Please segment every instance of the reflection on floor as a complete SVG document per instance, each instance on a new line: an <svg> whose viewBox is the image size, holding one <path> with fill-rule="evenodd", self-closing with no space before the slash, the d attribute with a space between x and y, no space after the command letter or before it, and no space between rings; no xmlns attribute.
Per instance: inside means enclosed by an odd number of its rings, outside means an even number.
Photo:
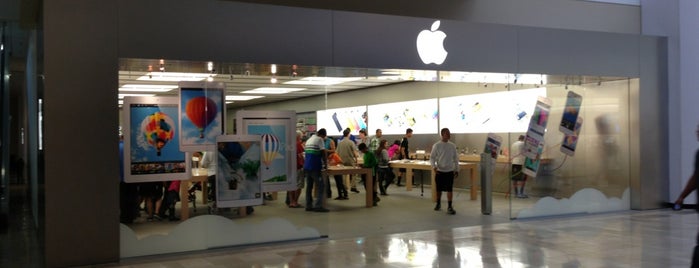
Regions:
<svg viewBox="0 0 699 268"><path fill-rule="evenodd" d="M446 192L442 197L442 210L438 212L433 210L434 204L431 200L431 189L427 186L415 188L411 191L391 185L388 190L389 196L380 196L381 200L377 207L368 208L364 206L364 190L360 188L360 194L350 192L350 200L327 200L327 207L331 213L319 213L307 212L302 208L288 208L285 203L286 192L279 192L277 200L265 201L264 206L255 206L255 211L251 216L239 217L236 209L220 211L219 215L233 219L239 223L255 223L274 217L279 217L289 220L298 227L305 226L312 227L332 239L381 234L397 233L460 227L506 222L510 222L510 201L501 194L494 194L492 215L482 215L480 199L470 200L469 189L459 189L454 192L453 205L457 213L453 215L446 215ZM142 216L133 223L128 225L140 238L153 234L166 234L179 223L178 222L160 221L147 222L145 212L141 211ZM530 207L539 198L534 197L526 199L512 199L513 208L517 211L524 207ZM201 197L197 196L197 212L190 208L193 217L209 214L208 206L201 204ZM299 203L304 204L305 194L301 194Z"/></svg>
<svg viewBox="0 0 699 268"><path fill-rule="evenodd" d="M543 218L492 224L485 222L480 226L461 227L457 228L443 227L425 231L385 235L359 235L349 237L222 249L193 254L181 254L122 260L118 267L408 267L582 267L689 267L699 220L694 210L672 211L664 208L663 210L631 211L572 217ZM445 221L448 217L443 213L426 213L436 221Z"/></svg>

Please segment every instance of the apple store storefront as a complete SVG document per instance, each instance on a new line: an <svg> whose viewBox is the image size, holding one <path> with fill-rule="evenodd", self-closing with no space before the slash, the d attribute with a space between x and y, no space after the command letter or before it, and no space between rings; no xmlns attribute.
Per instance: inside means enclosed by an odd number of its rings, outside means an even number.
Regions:
<svg viewBox="0 0 699 268"><path fill-rule="evenodd" d="M414 168L412 179L418 184L409 191L404 173L401 187L391 185L379 208L364 203L364 188L349 204L327 199L328 214L288 209L284 202L288 192L297 188L295 149L296 130L304 131L304 140L323 127L336 140L347 127L359 138L359 129L366 129L371 138L379 128L388 145L403 138L408 128L414 130L408 144L413 160L400 163L416 164L427 157L442 128L448 128L464 166L454 184L456 208L479 207L470 217L496 217L508 220L547 216L607 212L653 208L665 200L638 193L666 189L663 159L668 150L656 142L663 128L665 89L663 39L645 36L482 24L444 20L213 1L185 9L160 10L156 4L128 1L118 4L133 12L118 22L119 126L124 137L125 183L182 180L178 210L182 219L154 229L142 218L118 225L120 258L270 242L342 236L334 227L346 212L371 222L383 206L396 206L380 215L411 213L400 203L386 202L393 199L425 204L412 213L419 223L412 231L424 230L441 220L421 210L432 207L430 173ZM219 144L219 156L239 150L235 161L241 161L251 153L260 160L258 177L248 174L233 178L219 167L214 188L217 196L204 206L201 199L207 199L206 176L197 174L204 158L195 153L209 150ZM187 131L189 114L187 102L199 93L209 97L212 120L191 120L210 143L200 147ZM145 118L150 118L175 127L173 138L158 146L149 142ZM164 155L180 154L168 169L139 163L157 162L141 152L156 149ZM201 31L214 19L225 32ZM512 161L522 156L522 170L513 172ZM185 18L164 24L156 22L172 16ZM278 15L291 13L295 19L281 22ZM524 135L523 150L511 148ZM298 202L308 207L303 189ZM330 179L333 197L337 196L335 180ZM256 21L255 27L245 26L243 21ZM485 164L489 167L485 175L480 173ZM484 151L491 158L481 161ZM156 114L172 112L168 118ZM163 90L154 92L143 85ZM152 107L161 112L144 111ZM252 195L233 193L251 191ZM525 174L524 182L515 182Z"/></svg>

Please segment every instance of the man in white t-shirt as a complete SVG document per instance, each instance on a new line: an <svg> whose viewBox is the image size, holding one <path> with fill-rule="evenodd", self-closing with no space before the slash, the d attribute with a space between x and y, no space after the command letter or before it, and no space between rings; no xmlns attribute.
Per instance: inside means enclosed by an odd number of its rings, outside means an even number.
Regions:
<svg viewBox="0 0 699 268"><path fill-rule="evenodd" d="M511 170L513 187L515 191L515 196L518 198L529 198L524 192L525 183L527 178L522 169L525 161L525 157L522 153L524 149L524 141L525 137L524 135L520 135L517 141L512 144L510 151L511 161L512 165Z"/></svg>

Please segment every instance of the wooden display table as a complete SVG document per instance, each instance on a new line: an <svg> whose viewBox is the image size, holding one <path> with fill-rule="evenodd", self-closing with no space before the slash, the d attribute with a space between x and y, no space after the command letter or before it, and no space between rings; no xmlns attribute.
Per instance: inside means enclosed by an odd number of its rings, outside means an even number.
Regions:
<svg viewBox="0 0 699 268"><path fill-rule="evenodd" d="M346 175L358 174L362 174L366 175L365 183L366 187L366 207L373 207L373 172L373 168L367 168L347 166L330 166L324 172L323 176Z"/></svg>
<svg viewBox="0 0 699 268"><path fill-rule="evenodd" d="M469 162L480 163L480 155L474 154L460 154L459 157L459 161L464 162ZM510 161L508 157L503 155L499 155L497 161L497 163L510 163Z"/></svg>
<svg viewBox="0 0 699 268"><path fill-rule="evenodd" d="M207 205L208 193L208 181L207 183L208 175L207 170L202 168L197 169L192 169L192 177L188 180L182 180L180 186L180 202L181 208L180 213L180 217L183 221L189 218L189 206L188 191L192 183L200 182L202 190L202 196L201 201L203 205Z"/></svg>
<svg viewBox="0 0 699 268"><path fill-rule="evenodd" d="M395 160L389 162L390 167L394 169L399 168L405 168L406 170L405 176L406 180L406 191L412 191L412 184L413 170L428 170L431 172L432 200L437 201L435 178L436 174L428 161L402 160ZM469 169L470 171L471 188L470 193L471 200L476 200L478 195L477 192L476 171L479 164L459 162L460 174L463 174L462 170Z"/></svg>

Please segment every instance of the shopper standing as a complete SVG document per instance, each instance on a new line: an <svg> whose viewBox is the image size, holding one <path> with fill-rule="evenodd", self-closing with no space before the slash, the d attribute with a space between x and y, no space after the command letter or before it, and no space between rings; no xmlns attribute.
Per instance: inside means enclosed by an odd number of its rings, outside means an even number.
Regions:
<svg viewBox="0 0 699 268"><path fill-rule="evenodd" d="M405 136L401 140L399 149L400 155L400 159L409 159L409 144L408 139L412 137L413 131L411 128L407 128ZM396 186L401 186L400 183L401 177L405 174L406 170L405 168L401 168L400 167L398 176L396 182Z"/></svg>
<svg viewBox="0 0 699 268"><path fill-rule="evenodd" d="M379 147L380 142L382 137L382 131L381 129L377 129L374 136L371 138L369 144L368 143L369 149L370 151L375 152Z"/></svg>
<svg viewBox="0 0 699 268"><path fill-rule="evenodd" d="M304 171L303 173L304 159L303 154L305 149L302 140L303 136L303 132L297 129L296 136L296 157L297 179L297 189L291 191L287 191L288 207L291 208L299 208L304 207L298 203L298 199L300 195L302 189L304 188L305 184Z"/></svg>
<svg viewBox="0 0 699 268"><path fill-rule="evenodd" d="M453 188L453 184L454 178L458 176L459 166L459 158L455 144L449 141L450 137L450 130L447 128L443 128L440 133L441 135L441 140L433 145L430 157L430 163L433 169L436 174L435 181L437 192L437 201L434 210L441 210L441 196L443 191L447 192L448 206L447 214L452 215L456 213L452 206Z"/></svg>
<svg viewBox="0 0 699 268"><path fill-rule="evenodd" d="M682 192L678 198L675 202L675 206L681 206L685 198L693 191L698 190L697 186L699 186L696 182L697 178L699 175L699 150L697 150L695 154L694 169L692 176L689 179ZM696 243L693 252L692 263L691 267L699 267L699 233L696 239ZM696 131L697 138L699 141L699 124ZM695 208L699 213L699 205ZM699 200L699 193L698 195L697 195Z"/></svg>
<svg viewBox="0 0 699 268"><path fill-rule="evenodd" d="M326 129L321 128L317 133L308 139L305 145L305 152L304 171L306 174L306 211L326 212L330 211L322 206L325 195L325 185L323 177L321 173L323 169L327 169L327 158L324 140L327 135ZM314 203L313 196L313 192L314 184L316 198Z"/></svg>
<svg viewBox="0 0 699 268"><path fill-rule="evenodd" d="M350 129L348 128L343 131L343 139L339 142L336 150L338 154L342 160L342 164L345 166L357 166L357 159L356 144L349 139ZM351 180L355 182L351 184L351 191L356 193L360 193L359 192L356 187L356 181L359 179L353 178ZM355 174L350 176L356 176Z"/></svg>
<svg viewBox="0 0 699 268"><path fill-rule="evenodd" d="M512 165L511 170L513 187L517 198L529 198L524 192L525 185L527 177L522 171L523 165L525 161L525 157L522 153L524 148L524 135L520 135L517 141L512 144L510 150L511 161Z"/></svg>

